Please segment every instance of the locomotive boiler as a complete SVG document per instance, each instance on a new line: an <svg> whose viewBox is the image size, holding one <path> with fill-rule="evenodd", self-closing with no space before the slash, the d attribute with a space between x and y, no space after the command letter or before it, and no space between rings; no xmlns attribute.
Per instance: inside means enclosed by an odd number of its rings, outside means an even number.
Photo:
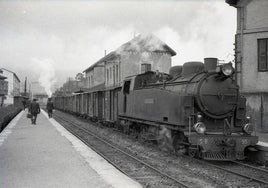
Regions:
<svg viewBox="0 0 268 188"><path fill-rule="evenodd" d="M148 138L156 136L159 141L164 140L165 147L171 147L177 152L187 153L191 156L198 157L209 160L233 160L237 159L241 160L245 157L244 153L245 149L256 144L258 140L256 136L252 136L253 128L250 117L246 115L246 99L240 94L238 86L233 78L234 70L231 63L219 65L216 58L205 58L204 64L201 62L188 62L181 66L171 67L170 74L166 74L150 71L139 75L128 77L124 80L122 91L119 93L118 102L118 119L121 125L132 129Z"/></svg>

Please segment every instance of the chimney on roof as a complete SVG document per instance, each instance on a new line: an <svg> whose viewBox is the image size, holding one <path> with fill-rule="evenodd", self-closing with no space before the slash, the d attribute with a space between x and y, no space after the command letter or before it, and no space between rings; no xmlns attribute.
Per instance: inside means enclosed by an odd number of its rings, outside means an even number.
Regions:
<svg viewBox="0 0 268 188"><path fill-rule="evenodd" d="M104 56L106 56L107 52L106 54L106 50L104 50Z"/></svg>

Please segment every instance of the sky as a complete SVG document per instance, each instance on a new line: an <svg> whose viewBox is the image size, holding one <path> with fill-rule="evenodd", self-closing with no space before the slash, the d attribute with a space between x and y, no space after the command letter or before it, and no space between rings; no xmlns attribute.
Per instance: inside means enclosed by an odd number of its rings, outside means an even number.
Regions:
<svg viewBox="0 0 268 188"><path fill-rule="evenodd" d="M98 0L66 0L30 1L0 0L0 68L5 68L15 72L22 81L27 77L29 82L38 81L50 89L61 86L69 77L74 77L78 72L82 72L92 64L104 56L104 50L109 53L139 34L153 34L176 51L177 55L172 58L172 65L180 65L188 61L202 61L206 57L216 57L227 62L234 58L234 37L236 30L236 9L230 6L223 0L140 0L133 1Z"/></svg>

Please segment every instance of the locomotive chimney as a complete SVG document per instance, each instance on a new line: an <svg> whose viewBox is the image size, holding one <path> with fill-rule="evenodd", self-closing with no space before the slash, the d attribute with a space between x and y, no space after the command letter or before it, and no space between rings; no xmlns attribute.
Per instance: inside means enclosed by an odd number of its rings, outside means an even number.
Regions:
<svg viewBox="0 0 268 188"><path fill-rule="evenodd" d="M209 58L204 58L204 63L205 71L215 71L217 66L218 59L216 58L211 58L213 57Z"/></svg>

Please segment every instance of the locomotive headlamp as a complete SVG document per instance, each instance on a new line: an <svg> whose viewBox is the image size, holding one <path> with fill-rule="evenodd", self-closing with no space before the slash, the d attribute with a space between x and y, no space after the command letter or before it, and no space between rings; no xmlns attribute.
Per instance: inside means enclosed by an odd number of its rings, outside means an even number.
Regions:
<svg viewBox="0 0 268 188"><path fill-rule="evenodd" d="M234 72L234 68L233 68L231 63L227 63L229 64L225 64L221 66L221 70L222 72L225 76L229 76L233 74Z"/></svg>
<svg viewBox="0 0 268 188"><path fill-rule="evenodd" d="M202 134L204 134L206 130L205 124L202 122L196 122L198 123L194 124L194 127L197 133Z"/></svg>
<svg viewBox="0 0 268 188"><path fill-rule="evenodd" d="M252 135L253 129L253 125L250 123L248 123L244 125L243 130L245 133L250 135L251 133Z"/></svg>
<svg viewBox="0 0 268 188"><path fill-rule="evenodd" d="M196 115L197 119L197 122L201 122L203 117L201 114L202 113L197 113L197 117Z"/></svg>

